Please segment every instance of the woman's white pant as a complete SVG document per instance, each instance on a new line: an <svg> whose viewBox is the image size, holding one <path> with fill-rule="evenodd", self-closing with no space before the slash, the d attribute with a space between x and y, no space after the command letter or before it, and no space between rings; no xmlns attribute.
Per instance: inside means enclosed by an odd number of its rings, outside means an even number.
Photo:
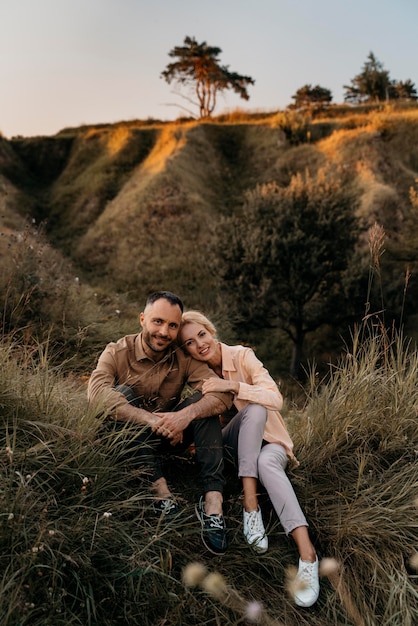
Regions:
<svg viewBox="0 0 418 626"><path fill-rule="evenodd" d="M296 528L302 526L309 526L300 506L292 485L285 471L288 461L286 451L282 445L275 443L265 443L261 450L258 459L258 467L259 479L261 483L265 488L282 525L282 526L287 535Z"/></svg>
<svg viewBox="0 0 418 626"><path fill-rule="evenodd" d="M268 412L265 407L255 404L248 404L245 408L238 412L222 430L223 443L226 453L231 454L238 464L238 477L257 477L266 490L269 497L284 530L288 534L298 527L308 525L286 471L288 461L285 448L281 444L263 441L263 435Z"/></svg>
<svg viewBox="0 0 418 626"><path fill-rule="evenodd" d="M222 435L223 445L226 452L232 455L233 459L238 461L238 475L240 478L245 477L251 477L258 478L258 458L262 444L264 430L267 418L267 411L265 407L257 404L249 404L232 417L231 421L222 429Z"/></svg>

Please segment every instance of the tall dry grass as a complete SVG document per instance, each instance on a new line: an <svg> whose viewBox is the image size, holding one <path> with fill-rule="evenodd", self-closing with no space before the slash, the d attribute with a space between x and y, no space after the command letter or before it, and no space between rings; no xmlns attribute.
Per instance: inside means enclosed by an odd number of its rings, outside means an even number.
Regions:
<svg viewBox="0 0 418 626"><path fill-rule="evenodd" d="M327 615L332 616L337 603L342 604L355 624L413 625L418 620L418 594L416 568L410 564L417 549L418 533L417 505L418 473L418 353L414 344L400 332L385 328L383 311L370 311L369 296L374 280L381 290L380 260L384 250L385 231L376 224L369 234L371 266L364 322L352 332L352 340L345 353L322 382L318 382L314 367L310 373L310 385L303 413L295 416L293 424L296 447L304 461L302 475L297 481L309 517L314 521L316 537L323 551L340 563L339 575L333 579L336 595L327 607Z"/></svg>
<svg viewBox="0 0 418 626"><path fill-rule="evenodd" d="M285 410L301 466L290 475L310 524L310 531L323 563L332 558L337 567L323 576L319 602L309 610L296 609L288 592L287 571L298 561L295 547L285 536L267 500L261 499L270 541L269 552L260 556L254 555L242 539L240 488L233 471L227 480L225 509L230 546L225 557L211 557L203 551L193 505L199 493L194 458L175 459L167 475L183 506L179 517L166 525L151 515L151 495L140 472L129 469L122 438L102 434L85 401L85 382L54 365L48 342L34 347L4 336L0 346L0 445L2 469L0 480L0 620L6 626L83 624L109 626L131 624L151 625L236 624L247 623L299 625L411 626L418 621L417 548L418 352L402 335L388 334L372 315L363 324L353 332L352 341L338 364L319 382L313 367L303 408L289 407ZM206 573L194 586L184 577L190 563Z"/></svg>

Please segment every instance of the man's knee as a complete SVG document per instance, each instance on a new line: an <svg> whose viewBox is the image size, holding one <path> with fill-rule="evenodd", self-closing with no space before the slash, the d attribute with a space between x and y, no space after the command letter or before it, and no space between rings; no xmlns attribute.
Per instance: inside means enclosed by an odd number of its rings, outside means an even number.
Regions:
<svg viewBox="0 0 418 626"><path fill-rule="evenodd" d="M127 385L118 385L114 387L114 390L118 392L123 394L130 404L134 405L138 405L139 399L133 388Z"/></svg>
<svg viewBox="0 0 418 626"><path fill-rule="evenodd" d="M192 395L188 396L181 401L174 409L174 411L178 411L196 402L197 402L203 397L201 392L195 391Z"/></svg>

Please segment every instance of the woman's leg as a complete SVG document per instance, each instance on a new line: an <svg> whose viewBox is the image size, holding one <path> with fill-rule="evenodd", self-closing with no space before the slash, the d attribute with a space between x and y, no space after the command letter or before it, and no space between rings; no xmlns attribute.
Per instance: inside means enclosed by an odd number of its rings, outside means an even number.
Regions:
<svg viewBox="0 0 418 626"><path fill-rule="evenodd" d="M232 418L228 425L222 430L224 447L231 452L238 461L238 474L242 481L244 495L243 528L244 535L248 543L253 546L255 550L262 554L268 547L268 540L266 536L261 513L258 504L258 456L260 452L267 415L266 408L256 404L249 404Z"/></svg>
<svg viewBox="0 0 418 626"><path fill-rule="evenodd" d="M261 450L258 460L258 471L260 482L265 488L282 525L287 535L290 534L295 528L308 525L290 481L285 471L288 461L286 451L282 445L274 443L267 443Z"/></svg>
<svg viewBox="0 0 418 626"><path fill-rule="evenodd" d="M303 561L311 562L315 562L316 558L316 552L314 547L310 539L307 526L299 526L289 533L291 534L297 546L300 557Z"/></svg>
<svg viewBox="0 0 418 626"><path fill-rule="evenodd" d="M244 495L244 507L246 511L252 511L258 509L258 498L257 494L258 478L258 456L260 452L267 415L266 408L256 404L248 404L245 408L238 412L232 419L222 430L223 446L231 453L238 463L238 475L242 480Z"/></svg>
<svg viewBox="0 0 418 626"><path fill-rule="evenodd" d="M297 575L300 585L296 585L295 602L298 606L308 607L313 605L317 600L319 593L318 560L315 549L310 539L308 531L308 525L290 481L285 471L287 464L287 457L285 449L280 444L270 443L264 446L260 452L258 467L260 481L265 488L282 525L286 533L291 535L295 542L299 553L299 566Z"/></svg>

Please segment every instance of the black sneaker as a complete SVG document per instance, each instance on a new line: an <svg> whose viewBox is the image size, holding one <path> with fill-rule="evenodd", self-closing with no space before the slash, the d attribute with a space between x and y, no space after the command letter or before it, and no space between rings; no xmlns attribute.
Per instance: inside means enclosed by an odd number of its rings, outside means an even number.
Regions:
<svg viewBox="0 0 418 626"><path fill-rule="evenodd" d="M179 513L180 509L176 501L170 497L166 499L154 500L153 505L153 509L155 514L159 516L163 516L167 519L171 519L177 514Z"/></svg>
<svg viewBox="0 0 418 626"><path fill-rule="evenodd" d="M201 524L201 534L202 542L209 551L215 554L224 554L227 548L226 527L223 516L219 514L211 515L207 515L204 511L204 499L202 495L195 507L196 514Z"/></svg>

